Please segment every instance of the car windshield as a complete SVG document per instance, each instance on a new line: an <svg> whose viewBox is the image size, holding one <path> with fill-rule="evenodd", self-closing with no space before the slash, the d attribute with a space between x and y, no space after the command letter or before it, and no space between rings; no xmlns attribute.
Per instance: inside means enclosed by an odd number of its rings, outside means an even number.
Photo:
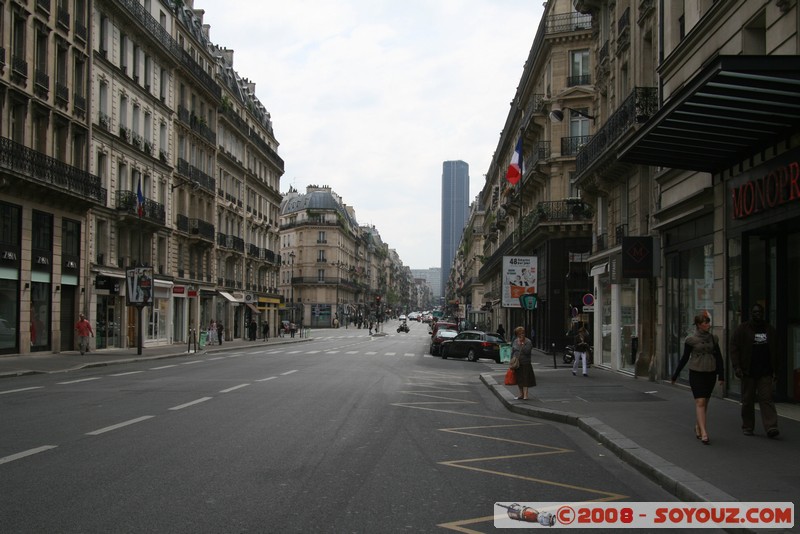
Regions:
<svg viewBox="0 0 800 534"><path fill-rule="evenodd" d="M486 341L496 343L504 343L505 341L503 338L497 335L493 334L486 334Z"/></svg>

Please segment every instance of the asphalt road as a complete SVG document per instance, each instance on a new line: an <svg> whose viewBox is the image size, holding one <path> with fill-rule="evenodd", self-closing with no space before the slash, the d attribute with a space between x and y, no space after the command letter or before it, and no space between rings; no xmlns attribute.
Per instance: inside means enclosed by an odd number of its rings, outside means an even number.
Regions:
<svg viewBox="0 0 800 534"><path fill-rule="evenodd" d="M492 361L443 360L429 356L427 325L413 322L410 334L398 334L387 325L387 336L368 336L365 328L317 331L312 342L121 365L53 375L24 376L4 381L0 394L0 531L10 532L240 532L491 532L495 502L674 501L672 497L631 469L573 427L527 418L508 412L480 382L479 373L501 368Z"/></svg>

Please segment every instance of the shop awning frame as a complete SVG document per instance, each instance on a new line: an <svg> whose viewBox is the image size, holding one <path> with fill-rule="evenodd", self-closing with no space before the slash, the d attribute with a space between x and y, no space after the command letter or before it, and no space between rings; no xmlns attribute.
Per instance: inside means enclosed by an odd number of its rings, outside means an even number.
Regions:
<svg viewBox="0 0 800 534"><path fill-rule="evenodd" d="M731 167L763 150L780 143L800 128L800 56L779 55L767 56L720 56L714 58L692 79L663 105L661 109L619 150L619 159L625 162L715 173Z"/></svg>
<svg viewBox="0 0 800 534"><path fill-rule="evenodd" d="M238 303L240 302L229 293L228 293L224 291L217 290L218 294L225 298L227 300L234 303Z"/></svg>
<svg viewBox="0 0 800 534"><path fill-rule="evenodd" d="M596 275L603 274L607 272L608 266L608 262L603 262L605 263L598 264L592 267L590 271L590 276L594 276Z"/></svg>
<svg viewBox="0 0 800 534"><path fill-rule="evenodd" d="M261 312L261 310L252 304L250 303L246 303L246 306L250 308L252 312L256 314L260 314Z"/></svg>

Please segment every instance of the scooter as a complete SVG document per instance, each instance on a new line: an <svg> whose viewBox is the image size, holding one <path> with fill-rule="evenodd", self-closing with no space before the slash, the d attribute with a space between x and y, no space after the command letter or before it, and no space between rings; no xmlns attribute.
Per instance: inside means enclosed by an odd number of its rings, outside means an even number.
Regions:
<svg viewBox="0 0 800 534"><path fill-rule="evenodd" d="M405 321L398 326L397 331L398 333L402 332L409 333L410 330L408 325Z"/></svg>
<svg viewBox="0 0 800 534"><path fill-rule="evenodd" d="M564 364L572 364L575 359L575 354L574 345L566 345L563 360ZM587 352L587 365L593 365L593 347L590 346Z"/></svg>

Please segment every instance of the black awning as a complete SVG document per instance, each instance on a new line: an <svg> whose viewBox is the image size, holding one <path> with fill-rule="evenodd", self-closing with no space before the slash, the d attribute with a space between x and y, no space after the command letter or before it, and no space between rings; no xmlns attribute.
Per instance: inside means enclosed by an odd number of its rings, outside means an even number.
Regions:
<svg viewBox="0 0 800 534"><path fill-rule="evenodd" d="M715 172L732 166L760 151L785 139L800 127L800 56L717 56L680 90L620 149L619 159L626 162L700 171Z"/></svg>

